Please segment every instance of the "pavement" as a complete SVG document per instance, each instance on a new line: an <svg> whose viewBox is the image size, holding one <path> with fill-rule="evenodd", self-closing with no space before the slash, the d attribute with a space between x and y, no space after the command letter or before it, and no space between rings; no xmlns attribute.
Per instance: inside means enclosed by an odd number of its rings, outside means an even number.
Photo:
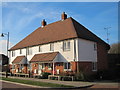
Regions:
<svg viewBox="0 0 120 90"><path fill-rule="evenodd" d="M73 86L77 88L119 88L120 90L120 83L114 82L101 82L103 81L99 82L90 82L76 81L62 81L54 80L42 79L32 78L18 77L10 77L9 75L9 78L14 78L26 80L36 81L45 82L59 84L69 85Z"/></svg>
<svg viewBox="0 0 120 90"><path fill-rule="evenodd" d="M109 81L105 82L104 81L100 82L94 82L94 85L91 87L89 88L106 88L115 89L113 90L118 89L120 90L120 83L116 82L107 82Z"/></svg>
<svg viewBox="0 0 120 90"><path fill-rule="evenodd" d="M81 88L90 87L94 85L93 83L89 82L75 81L61 81L55 80L41 79L33 78L29 78L25 77L27 78L23 77L12 77L14 76L10 77L9 75L9 78L14 78L26 80L37 81L50 83L59 84L68 85L73 86L77 88Z"/></svg>

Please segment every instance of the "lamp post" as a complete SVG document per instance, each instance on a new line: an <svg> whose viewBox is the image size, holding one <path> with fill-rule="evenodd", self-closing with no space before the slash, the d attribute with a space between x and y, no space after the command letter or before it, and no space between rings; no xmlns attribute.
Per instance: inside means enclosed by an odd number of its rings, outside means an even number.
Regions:
<svg viewBox="0 0 120 90"><path fill-rule="evenodd" d="M8 56L9 43L9 32L7 33L3 33L2 32L1 37L5 37L6 34L7 36L7 58ZM8 59L8 64L6 66L6 78L9 76L7 75L8 73L9 59L8 57Z"/></svg>

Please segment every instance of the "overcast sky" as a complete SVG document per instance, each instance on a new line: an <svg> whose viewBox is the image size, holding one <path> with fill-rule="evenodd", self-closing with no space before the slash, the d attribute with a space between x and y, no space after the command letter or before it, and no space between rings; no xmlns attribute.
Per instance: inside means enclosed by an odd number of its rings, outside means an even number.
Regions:
<svg viewBox="0 0 120 90"><path fill-rule="evenodd" d="M1 4L0 7L2 7L2 19L0 23L2 23L2 32L6 33L9 32L10 32L10 47L14 45L24 38L36 29L41 26L41 22L44 18L47 22L47 24L49 24L57 21L61 19L61 13L65 11L68 16L68 17L72 17L81 24L87 28L106 42L107 42L107 34L105 29L104 28L110 27L112 28L108 29L110 34L109 35L109 39L110 44L115 43L118 41L118 3L116 2L70 2L72 3L66 2L50 2L52 3L44 2L13 2L2 2L2 6ZM6 46L5 45L7 37L3 37L5 38L0 39L0 43L2 43L3 44L2 48L3 50ZM0 52L2 52L1 50L0 48Z"/></svg>

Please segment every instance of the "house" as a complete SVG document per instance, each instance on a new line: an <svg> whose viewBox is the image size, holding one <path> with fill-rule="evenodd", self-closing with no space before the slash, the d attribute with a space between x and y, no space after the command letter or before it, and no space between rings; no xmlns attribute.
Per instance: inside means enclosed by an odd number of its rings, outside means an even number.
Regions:
<svg viewBox="0 0 120 90"><path fill-rule="evenodd" d="M80 71L84 71L85 73L90 74L97 72L98 70L102 70L107 69L107 53L109 49L109 45L102 40L86 28L71 17L67 18L67 13L66 15L64 11L61 16L61 20L53 23L49 24L44 20L41 22L41 26L29 35L14 46L13 47L9 49L10 57L10 69L12 73L16 73L20 72L25 73L31 72L34 75L39 75L43 72L48 72L53 74L73 73L75 74Z"/></svg>
<svg viewBox="0 0 120 90"><path fill-rule="evenodd" d="M3 54L0 54L0 72L5 72L7 67L5 65L9 64L8 63L8 57Z"/></svg>
<svg viewBox="0 0 120 90"><path fill-rule="evenodd" d="M115 80L116 79L120 79L120 76L119 78L120 74L120 70L119 72L120 68L120 58L119 60L120 54L108 53L108 71L106 72L109 76L108 75L107 79L111 79Z"/></svg>

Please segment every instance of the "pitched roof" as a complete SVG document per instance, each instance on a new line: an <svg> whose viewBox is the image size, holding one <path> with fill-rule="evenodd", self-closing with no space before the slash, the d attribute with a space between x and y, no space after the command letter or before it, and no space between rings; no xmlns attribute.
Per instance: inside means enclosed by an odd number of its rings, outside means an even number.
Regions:
<svg viewBox="0 0 120 90"><path fill-rule="evenodd" d="M39 54L35 54L31 60L29 61L32 62L42 62L43 61L44 62L49 61L53 61L56 56L58 53L59 52L53 52L51 53L45 53Z"/></svg>
<svg viewBox="0 0 120 90"><path fill-rule="evenodd" d="M24 58L26 57L24 56L17 56L12 63L20 63L23 59Z"/></svg>
<svg viewBox="0 0 120 90"><path fill-rule="evenodd" d="M33 32L25 38L10 49L11 50L20 49L18 48L23 48L36 45L44 44L52 42L64 40L74 38L81 38L94 41L99 42L101 42L105 44L105 45L109 45L106 43L94 34L87 29L72 18L70 18L72 17L68 18L62 21L62 20L49 24L43 27L40 27Z"/></svg>

